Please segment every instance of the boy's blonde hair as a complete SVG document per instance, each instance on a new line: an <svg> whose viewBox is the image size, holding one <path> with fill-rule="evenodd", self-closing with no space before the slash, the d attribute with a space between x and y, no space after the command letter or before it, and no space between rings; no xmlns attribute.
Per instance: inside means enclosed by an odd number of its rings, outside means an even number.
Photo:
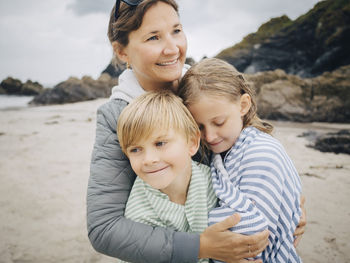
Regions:
<svg viewBox="0 0 350 263"><path fill-rule="evenodd" d="M273 130L273 126L267 122L262 121L257 115L257 108L255 95L249 84L241 73L236 70L232 65L222 60L215 58L209 58L203 60L192 66L181 80L177 93L183 100L185 105L188 106L196 102L197 98L202 94L207 94L228 99L233 102L237 102L243 94L248 94L251 99L251 106L247 114L243 118L243 127L253 126L262 131L270 134Z"/></svg>
<svg viewBox="0 0 350 263"><path fill-rule="evenodd" d="M190 113L183 103L181 99L170 91L156 91L154 92L148 92L140 96L131 102L122 112L118 120L117 132L121 148L127 155L127 148L138 143L142 140L147 140L154 131L173 129L185 136L188 142L192 139L199 138L200 132L198 126Z"/></svg>

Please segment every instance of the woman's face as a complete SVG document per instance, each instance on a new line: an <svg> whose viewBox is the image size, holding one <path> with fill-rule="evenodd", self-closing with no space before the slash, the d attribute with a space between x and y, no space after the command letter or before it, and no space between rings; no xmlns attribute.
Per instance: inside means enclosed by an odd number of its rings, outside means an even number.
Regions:
<svg viewBox="0 0 350 263"><path fill-rule="evenodd" d="M140 28L134 31L129 34L129 44L125 47L119 50L118 54L122 60L129 63L133 70L141 86L147 91L162 88L167 84L179 79L182 74L182 69L186 58L187 42L186 38L179 20L179 16L173 7L163 2L158 2L147 10L144 16Z"/></svg>

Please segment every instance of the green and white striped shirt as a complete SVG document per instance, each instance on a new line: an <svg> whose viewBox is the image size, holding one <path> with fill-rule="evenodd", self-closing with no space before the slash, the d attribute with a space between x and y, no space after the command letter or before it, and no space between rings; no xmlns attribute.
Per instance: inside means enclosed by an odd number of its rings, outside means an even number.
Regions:
<svg viewBox="0 0 350 263"><path fill-rule="evenodd" d="M188 232L202 233L208 225L208 214L210 210L216 206L217 200L212 185L210 170L208 166L192 161L192 174L185 205L181 205L170 201L168 196L160 191L153 188L138 177L136 179L127 202L125 216L130 219L153 226L169 227L177 231ZM205 258L197 262L209 262Z"/></svg>

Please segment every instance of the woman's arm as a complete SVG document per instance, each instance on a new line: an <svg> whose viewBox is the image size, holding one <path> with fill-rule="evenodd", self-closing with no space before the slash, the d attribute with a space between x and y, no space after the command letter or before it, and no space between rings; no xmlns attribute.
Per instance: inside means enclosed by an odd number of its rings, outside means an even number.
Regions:
<svg viewBox="0 0 350 263"><path fill-rule="evenodd" d="M171 230L158 227L154 228L150 226L134 222L124 217L125 206L135 177L127 158L121 151L115 131L118 117L122 109L126 106L126 102L119 100L115 100L107 103L99 108L97 115L96 140L93 150L87 196L87 225L89 238L93 247L99 252L113 257L117 257L130 262L196 262L199 249L199 235L197 234L175 232Z"/></svg>

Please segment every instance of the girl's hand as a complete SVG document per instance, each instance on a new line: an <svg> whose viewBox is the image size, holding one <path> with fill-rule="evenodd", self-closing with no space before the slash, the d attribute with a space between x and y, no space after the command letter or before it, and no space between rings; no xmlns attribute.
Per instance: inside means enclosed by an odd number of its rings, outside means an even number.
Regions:
<svg viewBox="0 0 350 263"><path fill-rule="evenodd" d="M301 196L300 205L300 206L302 210L302 214L300 219L299 224L296 229L294 233L294 237L295 235L296 237L294 241L294 246L297 247L305 231L307 221L306 218L306 210L304 205L305 203L305 196Z"/></svg>
<svg viewBox="0 0 350 263"><path fill-rule="evenodd" d="M204 232L200 236L200 245L199 258L210 258L220 260L229 263L234 263L249 262L243 258L250 258L256 256L263 251L268 244L268 240L269 232L266 230L257 234L249 236L235 233L227 230L237 224L240 220L240 216L238 214L234 214L223 221L215 224L206 228ZM263 262L260 260L256 260L255 262Z"/></svg>

